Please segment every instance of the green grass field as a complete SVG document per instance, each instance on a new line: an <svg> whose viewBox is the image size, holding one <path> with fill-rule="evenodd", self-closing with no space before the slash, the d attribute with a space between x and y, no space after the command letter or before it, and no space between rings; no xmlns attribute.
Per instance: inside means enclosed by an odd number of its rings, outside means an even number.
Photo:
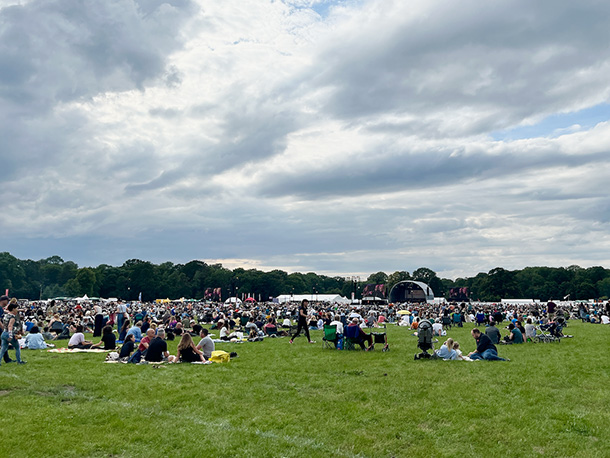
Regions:
<svg viewBox="0 0 610 458"><path fill-rule="evenodd" d="M318 343L310 346L303 337L290 346L287 338L269 339L259 343L217 344L217 349L237 352L239 357L226 364L202 365L176 364L158 368L147 365L103 364L104 354L55 354L44 351L22 351L28 365L4 364L0 368L0 457L8 456L125 456L313 456L347 456L380 457L403 456L559 456L610 457L610 359L607 354L610 338L610 327L571 322L566 332L576 337L553 344L529 344L499 347L499 355L511 358L510 362L473 362L415 361L416 339L407 328L388 327L389 353L323 350L320 331L313 334ZM475 347L469 332L472 325L451 330L448 335L459 341L465 354ZM170 350L174 353L177 342L170 342Z"/></svg>

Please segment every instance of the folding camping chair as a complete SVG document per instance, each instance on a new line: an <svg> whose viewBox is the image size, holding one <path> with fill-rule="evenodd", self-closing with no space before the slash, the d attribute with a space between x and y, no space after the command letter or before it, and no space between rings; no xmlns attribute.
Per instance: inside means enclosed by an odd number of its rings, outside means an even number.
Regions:
<svg viewBox="0 0 610 458"><path fill-rule="evenodd" d="M331 325L325 325L324 327L323 348L330 348L332 349L337 348L336 344L337 340L337 326L335 325L329 326Z"/></svg>
<svg viewBox="0 0 610 458"><path fill-rule="evenodd" d="M356 345L360 345L359 335L360 331L359 326L346 326L344 329L344 350L355 350L357 349Z"/></svg>

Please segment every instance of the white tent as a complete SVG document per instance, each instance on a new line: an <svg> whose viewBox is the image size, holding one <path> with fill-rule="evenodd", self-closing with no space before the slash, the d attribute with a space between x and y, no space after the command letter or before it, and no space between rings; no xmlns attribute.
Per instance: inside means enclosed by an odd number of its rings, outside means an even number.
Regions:
<svg viewBox="0 0 610 458"><path fill-rule="evenodd" d="M277 301L278 303L295 302L300 302L305 299L311 302L324 302L329 303L348 304L352 301L342 296L337 294L313 294L293 295L285 294L277 297L273 302Z"/></svg>
<svg viewBox="0 0 610 458"><path fill-rule="evenodd" d="M223 303L227 304L231 304L233 303L239 305L243 302L238 298L236 297L230 297Z"/></svg>
<svg viewBox="0 0 610 458"><path fill-rule="evenodd" d="M76 301L80 303L81 302L89 301L89 298L86 293L83 297L79 297L75 298Z"/></svg>

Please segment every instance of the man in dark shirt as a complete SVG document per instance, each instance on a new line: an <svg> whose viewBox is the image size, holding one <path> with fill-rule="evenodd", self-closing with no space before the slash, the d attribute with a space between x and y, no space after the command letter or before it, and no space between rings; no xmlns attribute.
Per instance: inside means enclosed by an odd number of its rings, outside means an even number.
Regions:
<svg viewBox="0 0 610 458"><path fill-rule="evenodd" d="M294 340L300 333L302 329L303 329L306 336L310 344L316 342L311 340L307 323L308 307L309 302L307 299L303 299L301 305L298 310L298 324L296 332L291 338L289 342L292 344Z"/></svg>
<svg viewBox="0 0 610 458"><path fill-rule="evenodd" d="M157 330L157 337L152 340L149 345L145 358L146 361L151 362L160 362L168 359L169 353L167 350L167 344L164 339L165 335L165 332L163 328Z"/></svg>
<svg viewBox="0 0 610 458"><path fill-rule="evenodd" d="M470 353L468 356L473 360L477 359L492 360L509 361L508 359L500 358L497 353L497 350L495 346L487 335L481 333L481 332L478 328L474 328L471 332L471 334L477 343L477 347L475 351Z"/></svg>

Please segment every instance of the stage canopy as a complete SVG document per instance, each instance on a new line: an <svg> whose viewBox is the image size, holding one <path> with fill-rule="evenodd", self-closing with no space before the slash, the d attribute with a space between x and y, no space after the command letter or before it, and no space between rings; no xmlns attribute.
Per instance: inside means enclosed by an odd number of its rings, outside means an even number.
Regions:
<svg viewBox="0 0 610 458"><path fill-rule="evenodd" d="M391 290L389 296L389 302L393 303L416 302L423 302L434 301L434 294L431 288L426 283L409 280L405 280L394 285Z"/></svg>

